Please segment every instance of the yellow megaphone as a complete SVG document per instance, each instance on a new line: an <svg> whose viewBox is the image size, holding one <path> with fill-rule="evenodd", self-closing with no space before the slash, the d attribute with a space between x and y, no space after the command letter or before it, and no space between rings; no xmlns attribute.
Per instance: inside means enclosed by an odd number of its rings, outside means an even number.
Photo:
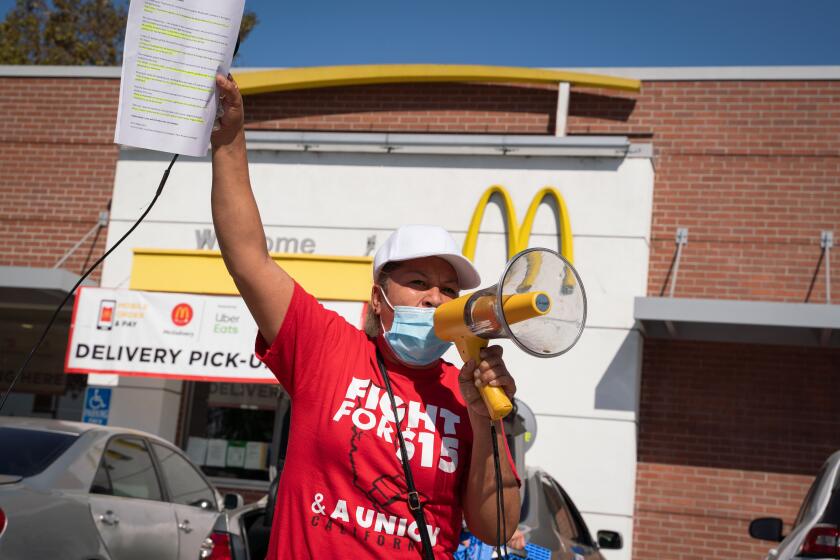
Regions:
<svg viewBox="0 0 840 560"><path fill-rule="evenodd" d="M578 340L584 328L586 315L586 298L582 282L571 264L555 251L542 248L532 248L520 252L508 262L499 282L495 285L460 297L437 307L434 317L434 327L437 338L454 342L464 363L471 359L478 363L480 350L488 345L488 340L496 338L508 338L527 353L540 357L553 357L568 351ZM486 385L480 391L492 420L504 418L513 408L503 389Z"/></svg>

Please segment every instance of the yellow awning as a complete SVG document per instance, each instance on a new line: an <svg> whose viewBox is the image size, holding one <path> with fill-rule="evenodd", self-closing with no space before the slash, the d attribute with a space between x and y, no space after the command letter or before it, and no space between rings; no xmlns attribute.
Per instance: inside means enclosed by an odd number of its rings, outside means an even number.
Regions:
<svg viewBox="0 0 840 560"><path fill-rule="evenodd" d="M183 250L135 249L129 288L137 290L226 295L238 294L236 287L226 269L219 250ZM372 257L353 257L300 254L276 254L271 255L274 260L311 294L321 300L358 301L365 302L369 300L372 281Z"/></svg>
<svg viewBox="0 0 840 560"><path fill-rule="evenodd" d="M270 92L357 85L416 82L482 82L505 83L543 83L554 84L566 82L574 86L639 91L642 83L638 80L586 73L518 67L470 65L413 64L396 64L392 65L357 65L316 67L247 71L234 71L234 76L243 96Z"/></svg>

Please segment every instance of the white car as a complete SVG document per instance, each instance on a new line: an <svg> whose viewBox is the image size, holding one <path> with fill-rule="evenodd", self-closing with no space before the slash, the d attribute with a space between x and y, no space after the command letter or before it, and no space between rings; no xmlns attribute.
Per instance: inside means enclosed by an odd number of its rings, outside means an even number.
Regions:
<svg viewBox="0 0 840 560"><path fill-rule="evenodd" d="M226 502L229 507L241 506L241 496L231 494L223 498L181 451L161 438L141 431L82 423L24 418L0 417L0 557L4 560L23 560L47 558L74 560L197 560L203 558L232 559L229 536L213 530L222 513Z"/></svg>
<svg viewBox="0 0 840 560"><path fill-rule="evenodd" d="M783 536L783 520L776 518L760 518L752 521L749 528L749 535L757 539L780 542L778 547L769 551L766 560L794 560L818 558L823 559L840 559L840 450L831 455L821 468L804 499L791 531L787 536Z"/></svg>

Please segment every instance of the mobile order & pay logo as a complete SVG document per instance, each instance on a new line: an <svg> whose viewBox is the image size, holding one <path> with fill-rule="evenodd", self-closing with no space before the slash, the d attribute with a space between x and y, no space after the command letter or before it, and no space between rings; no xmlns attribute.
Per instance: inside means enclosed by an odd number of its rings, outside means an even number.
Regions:
<svg viewBox="0 0 840 560"><path fill-rule="evenodd" d="M186 303L178 303L172 310L171 315L171 319L174 325L181 327L188 325L192 319L194 314L192 307Z"/></svg>
<svg viewBox="0 0 840 560"><path fill-rule="evenodd" d="M97 330L112 330L114 323L114 319L116 304L116 300L101 300L97 317Z"/></svg>

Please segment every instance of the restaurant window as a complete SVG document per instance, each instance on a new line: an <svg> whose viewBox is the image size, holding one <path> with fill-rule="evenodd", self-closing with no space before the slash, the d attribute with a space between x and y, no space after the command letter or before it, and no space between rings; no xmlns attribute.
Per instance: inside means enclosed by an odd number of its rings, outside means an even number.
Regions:
<svg viewBox="0 0 840 560"><path fill-rule="evenodd" d="M279 384L252 384L209 382L191 382L189 387L187 419L185 427L184 448L187 454L202 470L204 474L215 479L235 479L243 481L270 481L269 467L277 463L277 448L284 444L288 423L289 397Z"/></svg>
<svg viewBox="0 0 840 560"><path fill-rule="evenodd" d="M2 410L2 416L34 417L76 421L81 421L87 379L86 375L68 375L63 372L69 326L69 310L61 314L21 377L17 380ZM43 310L24 308L0 309L0 336L3 350L0 354L0 396L8 389L28 354L41 335L49 317Z"/></svg>

